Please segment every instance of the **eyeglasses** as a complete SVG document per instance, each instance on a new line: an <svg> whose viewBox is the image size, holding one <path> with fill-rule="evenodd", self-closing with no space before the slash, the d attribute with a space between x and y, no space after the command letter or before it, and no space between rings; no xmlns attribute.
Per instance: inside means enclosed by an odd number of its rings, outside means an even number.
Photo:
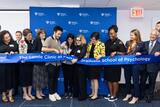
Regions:
<svg viewBox="0 0 160 107"><path fill-rule="evenodd" d="M82 41L80 39L76 39L76 41Z"/></svg>

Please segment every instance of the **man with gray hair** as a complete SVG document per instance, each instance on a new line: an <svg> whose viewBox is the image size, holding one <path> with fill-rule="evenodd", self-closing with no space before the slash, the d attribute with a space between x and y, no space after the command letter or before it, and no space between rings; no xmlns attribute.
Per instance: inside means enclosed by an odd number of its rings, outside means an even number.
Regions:
<svg viewBox="0 0 160 107"><path fill-rule="evenodd" d="M149 87L147 91L146 90L146 94L145 98L146 102L151 103L151 102L153 98L155 86L156 80L158 74L159 68L159 63L150 63L146 64L146 70L144 70L141 74L141 94L143 98L144 94L146 87L145 89L146 83L147 78L149 82ZM160 54L160 42L158 42L158 38L159 32L155 29L153 29L150 34L150 40L145 42L144 45L146 47L144 47L147 51L149 56L150 55L159 56Z"/></svg>

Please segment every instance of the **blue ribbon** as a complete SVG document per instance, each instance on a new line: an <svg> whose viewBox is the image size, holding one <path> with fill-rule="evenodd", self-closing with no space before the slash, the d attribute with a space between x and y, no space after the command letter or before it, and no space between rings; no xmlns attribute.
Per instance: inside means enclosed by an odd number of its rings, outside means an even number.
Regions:
<svg viewBox="0 0 160 107"><path fill-rule="evenodd" d="M158 55L157 57L152 55L132 56L134 55L123 55L119 56L109 57L109 56L101 58L100 60L97 60L93 58L84 58L77 62L78 64L89 65L117 65L134 64L141 64L154 63L158 63L160 62L160 58ZM27 62L55 62L57 61L72 60L77 58L73 56L70 56L62 54L46 53L31 53L27 54L0 54L0 63L10 63Z"/></svg>
<svg viewBox="0 0 160 107"><path fill-rule="evenodd" d="M89 65L121 65L136 64L143 64L152 63L156 63L160 62L160 57L156 56L158 57L151 55L143 55L139 56L129 55L122 55L124 56L120 55L122 56L118 56L110 57L111 56L104 57L99 60L95 60L94 58L84 58L78 62L78 64Z"/></svg>

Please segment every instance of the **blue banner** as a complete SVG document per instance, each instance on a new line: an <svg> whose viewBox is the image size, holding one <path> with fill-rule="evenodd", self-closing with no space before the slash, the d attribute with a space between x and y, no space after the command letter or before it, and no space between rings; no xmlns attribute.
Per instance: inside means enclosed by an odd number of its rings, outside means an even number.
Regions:
<svg viewBox="0 0 160 107"><path fill-rule="evenodd" d="M160 62L160 58L159 56L147 55L138 56L130 55L120 55L122 56L118 56L110 57L111 56L104 57L99 60L97 60L93 58L84 58L77 62L78 64L89 65L118 65L135 64L142 64L153 63ZM64 55L64 54L46 53L32 53L28 54L0 54L0 63L8 63L29 62L54 62L59 61L70 60L77 59L76 57L72 56Z"/></svg>
<svg viewBox="0 0 160 107"><path fill-rule="evenodd" d="M74 35L83 34L89 42L91 33L96 31L100 33L101 35L101 40L104 42L108 39L107 32L108 27L114 24L116 24L117 10L116 8L66 8L48 7L30 7L30 29L32 30L33 34L34 37L36 34L37 29L42 28L46 31L47 36L51 36L53 33L53 28L56 24L57 25L61 26L64 30L64 32L61 37L61 39L63 42L66 38L67 33L73 33Z"/></svg>

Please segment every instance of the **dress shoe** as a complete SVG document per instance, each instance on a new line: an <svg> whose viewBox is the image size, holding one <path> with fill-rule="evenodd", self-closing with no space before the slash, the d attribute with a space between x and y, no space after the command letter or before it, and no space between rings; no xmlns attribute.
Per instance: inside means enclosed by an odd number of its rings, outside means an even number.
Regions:
<svg viewBox="0 0 160 107"><path fill-rule="evenodd" d="M123 101L127 101L133 96L131 94L127 94L125 98L124 97Z"/></svg>
<svg viewBox="0 0 160 107"><path fill-rule="evenodd" d="M133 97L131 101L130 100L129 104L134 104L138 103L138 101L139 99L135 97Z"/></svg>
<svg viewBox="0 0 160 107"><path fill-rule="evenodd" d="M2 101L6 103L7 102L8 102L7 96L6 95L2 95Z"/></svg>
<svg viewBox="0 0 160 107"><path fill-rule="evenodd" d="M33 100L35 99L35 96L31 95L28 96Z"/></svg>
<svg viewBox="0 0 160 107"><path fill-rule="evenodd" d="M39 95L34 96L37 98L35 99L42 100L43 98L43 97Z"/></svg>
<svg viewBox="0 0 160 107"><path fill-rule="evenodd" d="M13 96L8 96L8 98L9 102L14 103L14 99Z"/></svg>
<svg viewBox="0 0 160 107"><path fill-rule="evenodd" d="M23 99L27 101L31 101L32 99L27 95L23 95Z"/></svg>
<svg viewBox="0 0 160 107"><path fill-rule="evenodd" d="M65 93L63 97L63 98L68 99L69 97L68 93Z"/></svg>
<svg viewBox="0 0 160 107"><path fill-rule="evenodd" d="M152 99L150 96L147 96L145 100L147 103L151 103Z"/></svg>
<svg viewBox="0 0 160 107"><path fill-rule="evenodd" d="M98 95L97 97L91 97L90 100L93 101L99 99Z"/></svg>

